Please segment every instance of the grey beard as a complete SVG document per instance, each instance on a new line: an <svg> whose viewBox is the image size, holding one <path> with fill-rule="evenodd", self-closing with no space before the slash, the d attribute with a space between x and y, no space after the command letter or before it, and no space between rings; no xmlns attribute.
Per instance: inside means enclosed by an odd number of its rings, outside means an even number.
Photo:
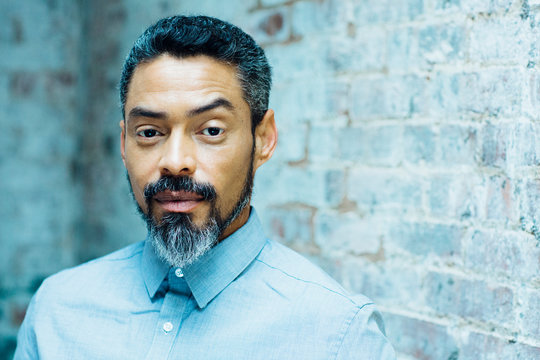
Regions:
<svg viewBox="0 0 540 360"><path fill-rule="evenodd" d="M176 213L171 213L164 215L158 224L154 219L152 213L151 198L145 195L149 214L145 214L135 199L128 173L126 173L130 190L138 211L145 221L153 245L157 255L171 266L182 268L192 263L218 243L220 236L239 215L250 202L253 186L253 159L255 147L253 147L249 166L242 191L235 206L228 216L224 219L220 216L216 206L216 199L211 200L211 209L207 222L200 227L194 224L188 214ZM178 189L193 190L178 186Z"/></svg>
<svg viewBox="0 0 540 360"><path fill-rule="evenodd" d="M216 244L222 231L216 218L211 216L205 225L201 227L195 226L187 214L168 214L162 218L160 224L156 225L152 220L146 223L155 249L158 256L171 266L182 268L192 263Z"/></svg>
<svg viewBox="0 0 540 360"><path fill-rule="evenodd" d="M239 216L242 211L249 203L251 198L253 183L253 173L252 166L250 166L243 188L238 201L233 209L226 219L221 218L213 202L207 222L200 227L194 224L188 214L175 214L171 213L163 216L159 224L153 219L150 202L148 201L149 214L147 215L140 211L147 224L147 228L151 236L152 242L158 256L171 266L182 268L192 263L218 243L219 238L225 229Z"/></svg>
<svg viewBox="0 0 540 360"><path fill-rule="evenodd" d="M248 180L244 188L240 199L233 210L224 222L216 213L215 208L211 213L208 220L203 226L199 227L194 224L188 214L168 214L164 216L159 224L156 224L151 215L146 217L147 227L151 237L153 245L158 256L170 265L174 267L178 267L182 268L192 263L218 243L219 238L225 229L239 216L242 211L249 203L251 196L252 184L252 180Z"/></svg>

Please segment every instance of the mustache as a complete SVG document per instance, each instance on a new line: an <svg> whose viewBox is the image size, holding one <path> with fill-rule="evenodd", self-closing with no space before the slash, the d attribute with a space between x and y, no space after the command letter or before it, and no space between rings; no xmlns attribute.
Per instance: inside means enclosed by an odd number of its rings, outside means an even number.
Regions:
<svg viewBox="0 0 540 360"><path fill-rule="evenodd" d="M147 184L144 189L144 197L147 202L151 201L155 195L166 190L173 191L183 191L195 193L203 198L203 200L210 201L214 201L217 196L215 187L209 183L201 183L194 181L190 176L162 176L160 179L153 183Z"/></svg>

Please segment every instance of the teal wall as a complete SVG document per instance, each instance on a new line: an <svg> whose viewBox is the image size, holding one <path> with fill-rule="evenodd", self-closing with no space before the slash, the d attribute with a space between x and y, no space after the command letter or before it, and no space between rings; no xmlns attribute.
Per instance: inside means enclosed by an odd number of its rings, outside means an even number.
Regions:
<svg viewBox="0 0 540 360"><path fill-rule="evenodd" d="M0 359L10 358L17 330L31 296L45 276L143 239L146 233L130 197L119 153L119 110L116 86L124 57L138 35L159 17L179 13L201 13L220 17L242 27L264 46L275 72L271 99L281 136L275 157L257 173L254 201L269 236L284 243L318 263L351 290L372 297L384 313L388 335L403 359L538 359L540 351L540 217L536 205L540 198L540 2L536 0L238 0L228 1L44 0L0 1L0 190Z"/></svg>

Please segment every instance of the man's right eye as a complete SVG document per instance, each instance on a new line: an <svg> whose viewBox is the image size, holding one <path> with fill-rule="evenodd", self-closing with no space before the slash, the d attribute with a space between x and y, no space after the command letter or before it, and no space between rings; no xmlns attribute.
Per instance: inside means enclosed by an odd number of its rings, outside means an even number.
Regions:
<svg viewBox="0 0 540 360"><path fill-rule="evenodd" d="M145 129L138 132L137 131L137 135L146 138L151 138L156 136L160 133L157 130L153 129Z"/></svg>

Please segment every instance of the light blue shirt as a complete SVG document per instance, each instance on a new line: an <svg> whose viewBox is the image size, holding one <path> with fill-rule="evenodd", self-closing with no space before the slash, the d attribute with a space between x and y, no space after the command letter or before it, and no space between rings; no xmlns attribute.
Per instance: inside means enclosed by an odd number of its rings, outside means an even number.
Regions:
<svg viewBox="0 0 540 360"><path fill-rule="evenodd" d="M183 269L170 268L156 256L150 241L143 241L106 256L57 274L45 280L33 298L19 333L15 359L71 360L76 359L362 359L395 359L394 351L384 335L382 320L373 303L363 295L352 296L320 269L290 249L265 238L257 215L253 209L247 223L191 265Z"/></svg>

